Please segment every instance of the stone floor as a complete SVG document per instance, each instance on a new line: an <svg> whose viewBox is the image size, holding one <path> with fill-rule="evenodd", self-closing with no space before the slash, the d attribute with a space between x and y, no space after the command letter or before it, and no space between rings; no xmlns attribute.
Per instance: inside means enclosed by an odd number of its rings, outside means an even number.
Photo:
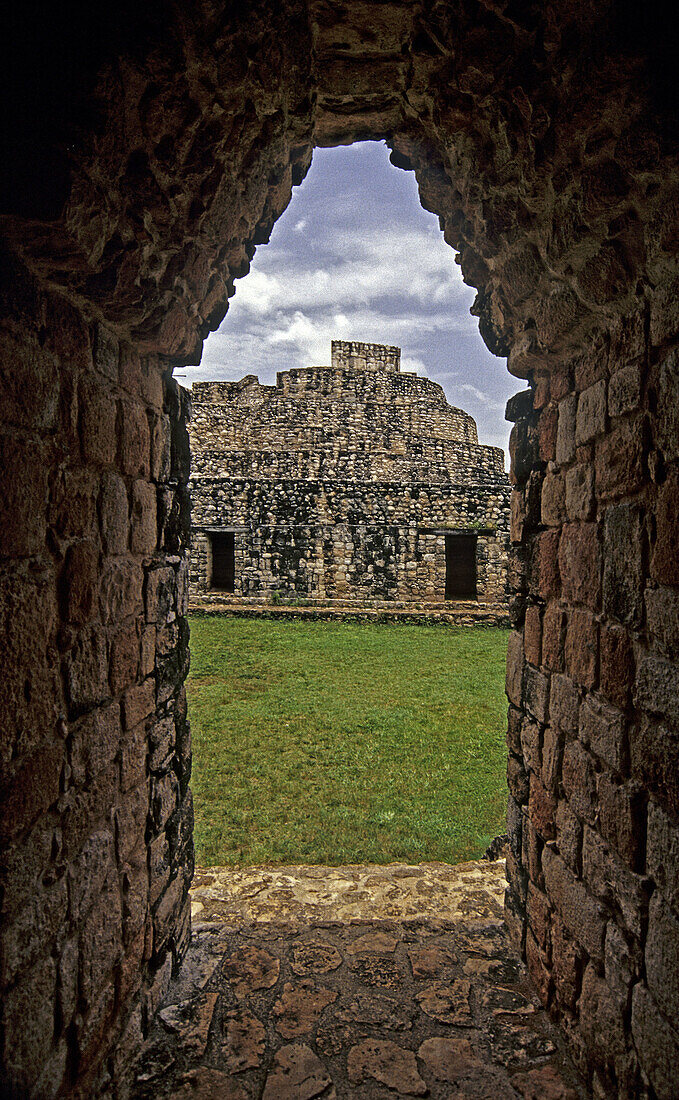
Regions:
<svg viewBox="0 0 679 1100"><path fill-rule="evenodd" d="M525 970L509 946L502 920L504 866L502 862L457 865L254 868L240 872L212 869L198 871L192 893L194 931L186 962L163 1004L136 1069L133 1100L255 1100L304 1100L352 1097L379 1100L423 1096L438 1100L576 1100L584 1095L551 1024L529 990Z"/></svg>

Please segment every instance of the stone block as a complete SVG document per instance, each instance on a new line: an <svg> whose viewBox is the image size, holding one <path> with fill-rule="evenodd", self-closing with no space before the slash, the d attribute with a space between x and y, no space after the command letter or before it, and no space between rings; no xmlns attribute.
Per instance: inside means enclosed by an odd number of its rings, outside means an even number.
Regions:
<svg viewBox="0 0 679 1100"><path fill-rule="evenodd" d="M145 590L145 608L147 622L164 624L173 616L176 605L177 594L176 585L176 573L172 567L164 567L159 569L150 569L146 571Z"/></svg>
<svg viewBox="0 0 679 1100"><path fill-rule="evenodd" d="M52 489L49 514L50 526L61 539L77 539L92 538L96 534L97 516L97 498L99 490L99 476L95 471L89 468L63 470Z"/></svg>
<svg viewBox="0 0 679 1100"><path fill-rule="evenodd" d="M571 936L582 946L592 959L602 963L605 928L604 909L588 892L582 882L578 881L562 859L550 848L546 847L543 853L543 869L547 896Z"/></svg>
<svg viewBox="0 0 679 1100"><path fill-rule="evenodd" d="M129 621L119 628L113 635L110 642L110 678L111 693L114 697L119 695L136 681L139 667L139 657L140 643L137 622Z"/></svg>
<svg viewBox="0 0 679 1100"><path fill-rule="evenodd" d="M652 553L650 572L652 577L661 584L679 587L679 474L675 469L668 473L664 483L659 487L655 507L655 521L656 535Z"/></svg>
<svg viewBox="0 0 679 1100"><path fill-rule="evenodd" d="M111 970L121 957L122 951L122 908L118 881L111 875L101 891L83 926L81 941L81 995L88 1006L94 1006L100 998L101 992L110 981Z"/></svg>
<svg viewBox="0 0 679 1100"><path fill-rule="evenodd" d="M524 676L524 705L529 714L543 725L547 722L549 709L549 676L530 665L526 665Z"/></svg>
<svg viewBox="0 0 679 1100"><path fill-rule="evenodd" d="M633 363L616 371L611 376L608 389L608 412L611 417L621 416L635 411L641 405L641 369L638 363Z"/></svg>
<svg viewBox="0 0 679 1100"><path fill-rule="evenodd" d="M646 478L644 432L642 417L633 419L620 421L606 436L597 441L595 457L595 474L597 494L602 501L630 495L642 487Z"/></svg>
<svg viewBox="0 0 679 1100"><path fill-rule="evenodd" d="M583 820L591 823L595 821L598 807L597 798L595 765L592 757L577 740L565 745L562 763L562 784L571 809Z"/></svg>
<svg viewBox="0 0 679 1100"><path fill-rule="evenodd" d="M148 556L155 552L158 541L156 489L150 482L137 480L132 485L130 544L133 553Z"/></svg>
<svg viewBox="0 0 679 1100"><path fill-rule="evenodd" d="M552 915L551 927L552 971L556 997L560 1006L573 1011L580 991L581 954L574 940L568 933L562 921L557 915Z"/></svg>
<svg viewBox="0 0 679 1100"><path fill-rule="evenodd" d="M524 804L528 801L529 787L529 781L528 774L524 766L523 761L510 753L507 759L507 785L510 793L517 803Z"/></svg>
<svg viewBox="0 0 679 1100"><path fill-rule="evenodd" d="M638 787L628 783L622 784L616 780L607 772L601 772L596 779L600 805L599 814L599 822L601 834L623 860L633 870L642 870L644 859L643 842L645 834L645 803Z"/></svg>
<svg viewBox="0 0 679 1100"><path fill-rule="evenodd" d="M627 1046L625 1023L621 1006L614 997L610 988L599 976L595 967L590 963L585 969L582 982L582 989L579 1003L580 1015L580 1024L588 1049L600 1066L622 1061L625 1055Z"/></svg>
<svg viewBox="0 0 679 1100"><path fill-rule="evenodd" d="M142 837L129 861L123 865L121 879L123 903L123 943L127 947L143 933L149 906L149 881L146 846ZM143 952L143 938L139 957L140 962Z"/></svg>
<svg viewBox="0 0 679 1100"><path fill-rule="evenodd" d="M631 949L626 938L612 919L607 925L605 941L605 980L625 1013L630 1004L632 987L639 973L640 951Z"/></svg>
<svg viewBox="0 0 679 1100"><path fill-rule="evenodd" d="M553 840L556 835L556 826L555 819L557 803L555 797L544 786L537 775L532 772L530 780L529 815L532 825L543 840Z"/></svg>
<svg viewBox="0 0 679 1100"><path fill-rule="evenodd" d="M62 688L59 670L52 651L58 623L57 588L51 567L44 568L28 561L6 563L0 570L0 712L0 760L3 766L34 750L43 742L46 732L53 728L56 709L62 710Z"/></svg>
<svg viewBox="0 0 679 1100"><path fill-rule="evenodd" d="M119 344L115 335L101 324L97 324L93 347L93 362L96 370L110 381L117 383L118 379L119 355Z"/></svg>
<svg viewBox="0 0 679 1100"><path fill-rule="evenodd" d="M563 598L574 604L583 604L595 611L598 607L600 594L601 555L598 537L597 524L566 524L562 531L559 547L559 568Z"/></svg>
<svg viewBox="0 0 679 1100"><path fill-rule="evenodd" d="M62 741L56 740L43 745L16 763L11 771L5 774L0 791L0 836L4 841L30 827L59 798L61 777L65 762L65 748Z"/></svg>
<svg viewBox="0 0 679 1100"><path fill-rule="evenodd" d="M577 447L587 443L604 434L606 427L606 381L602 379L580 393L577 406L575 442Z"/></svg>
<svg viewBox="0 0 679 1100"><path fill-rule="evenodd" d="M673 660L679 659L679 591L661 586L660 588L647 588L645 594L646 613L648 628L655 646L661 650L664 655Z"/></svg>
<svg viewBox="0 0 679 1100"><path fill-rule="evenodd" d="M577 395L572 394L559 401L556 448L556 461L560 466L569 463L575 455L576 414L578 401Z"/></svg>
<svg viewBox="0 0 679 1100"><path fill-rule="evenodd" d="M142 590L143 570L140 561L128 555L104 559L102 564L99 588L99 612L102 622L106 624L119 624L121 621L139 616L143 610Z"/></svg>
<svg viewBox="0 0 679 1100"><path fill-rule="evenodd" d="M508 643L505 690L510 703L519 707L522 703L522 688L524 664L523 639L520 633L515 631L510 634Z"/></svg>
<svg viewBox="0 0 679 1100"><path fill-rule="evenodd" d="M525 715L521 725L520 742L521 752L525 766L535 774L539 774L541 766L541 745L540 726Z"/></svg>
<svg viewBox="0 0 679 1100"><path fill-rule="evenodd" d="M560 589L559 560L559 546L560 530L550 530L541 533L534 539L533 554L532 585L536 595L545 600L559 595Z"/></svg>
<svg viewBox="0 0 679 1100"><path fill-rule="evenodd" d="M169 481L171 472L171 429L169 417L157 414L149 414L151 453L151 476L154 481L158 482Z"/></svg>
<svg viewBox="0 0 679 1100"><path fill-rule="evenodd" d="M646 975L649 990L659 1008L669 1020L676 1021L679 1017L679 919L671 910L662 896L656 891L650 902L648 928L645 950Z"/></svg>
<svg viewBox="0 0 679 1100"><path fill-rule="evenodd" d="M119 790L119 768L116 761L110 766L99 772L83 786L72 787L63 801L63 811L61 819L61 834L63 858L73 861L93 831L109 826Z"/></svg>
<svg viewBox="0 0 679 1100"><path fill-rule="evenodd" d="M107 880L113 881L116 870L113 834L108 830L101 829L91 835L70 866L69 871L71 917L76 924L80 924L97 900Z"/></svg>
<svg viewBox="0 0 679 1100"><path fill-rule="evenodd" d="M147 723L142 722L133 729L127 731L121 745L121 789L124 793L133 788L138 788L146 780L146 773L148 746Z"/></svg>
<svg viewBox="0 0 679 1100"><path fill-rule="evenodd" d="M579 735L585 745L616 772L621 773L625 771L627 759L626 721L624 715L615 708L603 703L592 695L588 695L582 703L579 714Z"/></svg>
<svg viewBox="0 0 679 1100"><path fill-rule="evenodd" d="M5 1082L9 1095L27 1095L34 1082L38 1081L45 1065L49 1062L54 1034L54 1005L56 994L56 962L48 957L39 962L23 979L3 995L3 1068L7 1076Z"/></svg>
<svg viewBox="0 0 679 1100"><path fill-rule="evenodd" d="M652 877L665 898L674 911L679 917L679 822L666 813L652 797L648 802L647 823L646 862L647 873Z"/></svg>
<svg viewBox="0 0 679 1100"><path fill-rule="evenodd" d="M92 542L80 541L69 548L61 581L61 602L63 616L67 622L82 625L91 619L96 608L96 601L99 579L99 548Z"/></svg>
<svg viewBox="0 0 679 1100"><path fill-rule="evenodd" d="M652 714L658 715L674 727L679 727L679 669L675 664L652 657L639 661L636 682L635 701L638 707Z"/></svg>
<svg viewBox="0 0 679 1100"><path fill-rule="evenodd" d="M679 1065L679 1036L662 1015L646 987L640 983L634 987L632 999L632 1011L631 1022L632 1036L644 1071L651 1083L658 1100L676 1100L677 1065Z"/></svg>
<svg viewBox="0 0 679 1100"><path fill-rule="evenodd" d="M565 653L566 670L571 678L583 688L590 689L595 686L597 678L598 656L598 625L591 612L576 609L569 614L566 634Z"/></svg>
<svg viewBox="0 0 679 1100"><path fill-rule="evenodd" d="M144 406L130 399L126 399L121 402L120 430L118 436L119 444L119 464L123 473L139 478L148 479L150 472L150 433L147 415Z"/></svg>
<svg viewBox="0 0 679 1100"><path fill-rule="evenodd" d="M127 731L132 729L145 719L155 712L156 698L156 687L154 677L149 677L146 681L129 689L124 695L122 708L124 727Z"/></svg>
<svg viewBox="0 0 679 1100"><path fill-rule="evenodd" d="M106 387L93 379L86 379L81 383L80 396L80 433L82 452L85 462L97 467L115 466L117 450L117 402Z"/></svg>
<svg viewBox="0 0 679 1100"><path fill-rule="evenodd" d="M171 857L168 838L166 832L161 832L151 843L149 847L149 897L151 905L155 904L169 882Z"/></svg>
<svg viewBox="0 0 679 1100"><path fill-rule="evenodd" d="M167 944L175 928L176 919L182 908L186 894L186 889L183 876L178 875L167 886L157 902L153 916L154 940L154 952L159 953Z"/></svg>
<svg viewBox="0 0 679 1100"><path fill-rule="evenodd" d="M140 839L145 837L150 798L148 781L144 779L136 788L127 791L124 796L120 798L114 812L118 849L118 857L121 862L125 862L129 860Z"/></svg>
<svg viewBox="0 0 679 1100"><path fill-rule="evenodd" d="M2 376L3 404L3 422L14 427L42 430L54 429L58 411L60 384L58 361L43 348L35 337L21 340L7 327L3 327L0 337L0 361L3 365Z"/></svg>
<svg viewBox="0 0 679 1100"><path fill-rule="evenodd" d="M122 478L116 472L108 471L102 475L99 507L102 539L105 553L111 555L127 553L129 544L130 525L129 514L129 505L126 486Z"/></svg>
<svg viewBox="0 0 679 1100"><path fill-rule="evenodd" d="M541 949L529 924L526 934L525 948L526 965L532 986L544 1007L549 1003L551 988L551 977L545 954Z"/></svg>
<svg viewBox="0 0 679 1100"><path fill-rule="evenodd" d="M550 725L546 727L543 737L542 758L542 769L541 774L543 783L547 789L554 794L558 792L561 776L561 764L563 752L563 735L558 727Z"/></svg>
<svg viewBox="0 0 679 1100"><path fill-rule="evenodd" d="M582 842L583 827L578 818L572 813L566 800L561 798L557 806L555 818L556 826L556 839L559 852L568 866L577 876L580 872L581 866Z"/></svg>
<svg viewBox="0 0 679 1100"><path fill-rule="evenodd" d="M135 396L139 394L141 387L141 363L139 355L128 345L122 344L119 350L119 380L121 387L130 393Z"/></svg>
<svg viewBox="0 0 679 1100"><path fill-rule="evenodd" d="M102 628L96 624L83 629L77 634L73 645L65 660L67 687L71 713L76 716L106 701L109 693L108 674L108 648L106 636Z"/></svg>
<svg viewBox="0 0 679 1100"><path fill-rule="evenodd" d="M42 444L29 439L25 441L6 435L0 435L0 467L2 474L0 485L0 513L3 517L3 522L0 526L0 557L21 557L42 553L45 547L47 511L47 473L48 465Z"/></svg>
<svg viewBox="0 0 679 1100"><path fill-rule="evenodd" d="M11 984L22 971L26 971L54 942L62 928L68 923L68 890L64 876L48 888L37 885L33 895L5 924L0 959L0 981L3 988Z"/></svg>
<svg viewBox="0 0 679 1100"><path fill-rule="evenodd" d="M151 812L154 828L157 833L163 829L172 815L177 810L180 800L180 796L178 780L173 771L169 771L163 775L151 779Z"/></svg>
<svg viewBox="0 0 679 1100"><path fill-rule="evenodd" d="M558 527L563 523L566 517L565 492L565 483L560 474L553 473L548 471L545 476L542 487L541 502L541 523L546 526Z"/></svg>
<svg viewBox="0 0 679 1100"><path fill-rule="evenodd" d="M159 410L163 408L164 397L163 369L159 360L154 356L144 356L141 361L141 393L144 400L147 404Z"/></svg>
<svg viewBox="0 0 679 1100"><path fill-rule="evenodd" d="M521 725L523 716L521 710L510 705L508 709L508 725L506 739L508 750L520 757L522 751L521 742Z"/></svg>
<svg viewBox="0 0 679 1100"><path fill-rule="evenodd" d="M607 508L604 517L603 534L604 556L603 585L603 612L608 617L633 626L638 626L641 620L643 605L644 554L642 513L640 507L624 504Z"/></svg>
<svg viewBox="0 0 679 1100"><path fill-rule="evenodd" d="M551 675L550 692L550 720L566 733L573 736L577 733L579 720L580 695L575 684L567 675Z"/></svg>
<svg viewBox="0 0 679 1100"><path fill-rule="evenodd" d="M629 705L635 675L634 658L630 636L625 628L615 625L602 625L600 629L599 670L599 691L614 704L623 710Z"/></svg>
<svg viewBox="0 0 679 1100"><path fill-rule="evenodd" d="M524 807L522 812L524 817L523 828L522 859L523 866L529 879L539 886L543 886L543 879L541 861L544 841L533 824Z"/></svg>
<svg viewBox="0 0 679 1100"><path fill-rule="evenodd" d="M541 659L541 608L535 605L531 605L526 608L524 626L524 651L527 661L536 667L540 665Z"/></svg>
<svg viewBox="0 0 679 1100"><path fill-rule="evenodd" d="M679 384L679 357L675 349L668 355L660 366L658 373L658 403L656 417L656 430L658 443L666 459L676 459L679 455L679 407L676 400Z"/></svg>
<svg viewBox="0 0 679 1100"><path fill-rule="evenodd" d="M583 878L589 890L603 901L616 909L625 928L639 940L642 934L647 914L649 881L630 871L592 828L585 826L583 840Z"/></svg>
<svg viewBox="0 0 679 1100"><path fill-rule="evenodd" d="M593 519L594 509L594 471L590 465L577 465L566 471L565 479L565 503L567 516L570 521L586 521Z"/></svg>
<svg viewBox="0 0 679 1100"><path fill-rule="evenodd" d="M543 666L550 671L559 672L563 671L565 633L567 620L565 612L560 608L556 602L551 602L545 609L542 624L542 644L541 657Z"/></svg>
<svg viewBox="0 0 679 1100"><path fill-rule="evenodd" d="M650 793L655 793L660 801L670 813L679 816L679 795L676 778L679 773L679 733L652 719L642 717L630 725L629 731L631 775L640 785L645 786Z"/></svg>
<svg viewBox="0 0 679 1100"><path fill-rule="evenodd" d="M556 405L551 405L543 410L538 421L538 453L542 462L553 462L556 455L556 436L559 413Z"/></svg>

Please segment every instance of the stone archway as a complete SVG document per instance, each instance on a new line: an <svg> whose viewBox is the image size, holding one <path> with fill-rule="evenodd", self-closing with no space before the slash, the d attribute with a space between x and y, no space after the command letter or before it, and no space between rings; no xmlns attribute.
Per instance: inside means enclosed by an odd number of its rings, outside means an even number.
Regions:
<svg viewBox="0 0 679 1100"><path fill-rule="evenodd" d="M50 27L75 64L24 102L15 87L9 187L4 208L2 576L4 737L3 752L3 1071L15 1091L87 1090L105 1063L117 1074L116 1054L137 1041L189 936L185 895L191 873L190 753L182 683L186 668L184 547L187 529L185 431L169 368L199 356L202 339L222 318L230 294L309 164L312 146L386 136L395 164L416 170L423 205L437 213L468 281L480 289L475 308L485 340L532 389L512 404L514 624L508 659L510 830L508 920L541 996L560 1020L580 1065L600 1090L631 1094L650 1079L658 1096L670 1095L677 1048L677 726L679 695L677 621L677 168L671 104L658 33L598 6L339 4L294 1L284 5L250 4L236 13L205 3L134 19L126 5L115 28L80 42L69 26ZM44 126L39 91L55 103Z"/></svg>

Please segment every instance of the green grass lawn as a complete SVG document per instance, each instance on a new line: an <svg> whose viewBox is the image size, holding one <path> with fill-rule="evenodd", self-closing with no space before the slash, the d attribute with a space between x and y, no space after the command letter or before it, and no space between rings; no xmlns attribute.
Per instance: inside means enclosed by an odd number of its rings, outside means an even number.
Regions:
<svg viewBox="0 0 679 1100"><path fill-rule="evenodd" d="M199 864L240 866L264 863L341 863L439 860L451 863L480 856L493 836L504 831L506 705L503 690L507 631L495 628L254 620L216 616L191 619L192 666L189 681L189 711L193 729L196 857Z"/></svg>

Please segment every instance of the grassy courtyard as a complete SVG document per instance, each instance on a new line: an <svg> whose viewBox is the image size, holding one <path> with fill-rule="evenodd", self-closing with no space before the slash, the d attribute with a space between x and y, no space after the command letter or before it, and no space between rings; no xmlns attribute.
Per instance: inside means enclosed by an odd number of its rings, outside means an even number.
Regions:
<svg viewBox="0 0 679 1100"><path fill-rule="evenodd" d="M246 865L265 863L341 863L438 860L452 862L480 856L493 836L504 831L505 794L505 700L503 692L507 632L496 628L253 620L195 616L191 624L192 665L189 681L189 704L193 733L196 858L199 864Z"/></svg>

